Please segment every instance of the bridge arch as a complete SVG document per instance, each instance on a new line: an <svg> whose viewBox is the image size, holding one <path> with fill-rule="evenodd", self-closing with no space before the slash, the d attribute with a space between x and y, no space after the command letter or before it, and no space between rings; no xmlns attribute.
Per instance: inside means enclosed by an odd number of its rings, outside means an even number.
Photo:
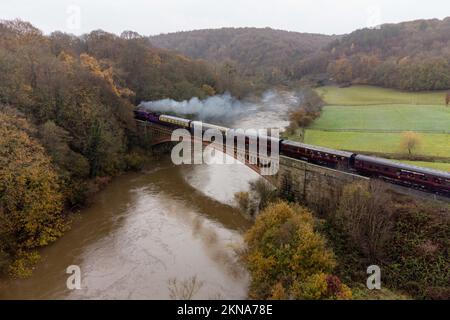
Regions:
<svg viewBox="0 0 450 320"><path fill-rule="evenodd" d="M203 147L210 146L216 150L235 159L251 169L273 184L275 184L273 177L278 171L279 167L279 163L274 163L273 168L268 169L268 166L264 164L271 160L269 157L264 158L256 153L244 150L240 150L234 147L231 154L224 143L220 149L216 144L202 140L201 141ZM152 146L160 145L170 143L177 143L176 141L172 141L172 129L166 127L155 123L151 123L139 120L136 120L138 130L142 132L146 141ZM263 169L265 173L272 169L274 174L262 174ZM195 137L191 136L192 143L196 142ZM245 158L245 162L241 160Z"/></svg>

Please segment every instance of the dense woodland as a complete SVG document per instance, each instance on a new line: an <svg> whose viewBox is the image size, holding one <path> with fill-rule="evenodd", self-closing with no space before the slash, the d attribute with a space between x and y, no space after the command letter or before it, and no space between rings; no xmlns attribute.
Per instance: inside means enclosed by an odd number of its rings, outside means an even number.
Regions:
<svg viewBox="0 0 450 320"><path fill-rule="evenodd" d="M223 91L226 84L232 84L233 79L222 82L212 68L205 63L163 50L151 47L148 40L132 32L124 32L120 37L101 31L97 31L78 37L57 32L47 36L30 24L17 20L0 22L0 270L20 275L28 275L27 265L36 259L31 250L54 241L65 230L63 214L69 209L84 203L89 196L105 178L138 166L140 161L139 142L136 138L133 116L133 105L143 100L151 100L163 98L184 99L196 96L201 98Z"/></svg>
<svg viewBox="0 0 450 320"><path fill-rule="evenodd" d="M239 74L244 75L254 80L274 84L291 79L294 71L294 66L299 61L313 55L338 37L324 35L282 31L268 28L222 28L172 33L149 37L150 42L155 46L178 51L188 56L203 59L218 65L227 65L236 69Z"/></svg>
<svg viewBox="0 0 450 320"><path fill-rule="evenodd" d="M443 20L421 20L396 24L385 24L378 28L358 30L350 34L342 36L326 36L274 30L249 28L233 29L202 30L161 35L149 38L153 45L175 50L192 57L205 59L213 63L220 63L227 61L238 68L242 74L263 82L276 83L305 79L320 82L331 80L341 84L367 84L412 91L450 89L450 17Z"/></svg>
<svg viewBox="0 0 450 320"><path fill-rule="evenodd" d="M441 90L450 88L450 17L443 20L422 20L397 24L386 24L377 29L368 29L356 31L340 40L329 45L327 52L331 62L328 66L328 74L341 83L350 82L368 84L413 91L428 90Z"/></svg>
<svg viewBox="0 0 450 320"><path fill-rule="evenodd" d="M246 246L241 252L241 257L251 276L249 296L255 299L350 299L450 299L449 253L450 209L433 203L388 192L382 183L374 181L369 184L351 183L334 194L324 193L324 187L319 185L314 191L316 205L300 200L293 202L292 185L286 184L275 191L265 180L261 179L251 183L249 192L240 192L235 195L236 202L242 213L256 218L255 222L245 235ZM367 267L375 264L382 268L382 290L367 290Z"/></svg>

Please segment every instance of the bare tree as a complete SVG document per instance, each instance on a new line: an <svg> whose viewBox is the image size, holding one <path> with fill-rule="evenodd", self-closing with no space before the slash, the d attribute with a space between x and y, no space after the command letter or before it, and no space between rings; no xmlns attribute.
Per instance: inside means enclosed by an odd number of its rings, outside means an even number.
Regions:
<svg viewBox="0 0 450 320"><path fill-rule="evenodd" d="M382 182L374 182L368 185L359 183L355 183L348 185L344 188L337 214L338 222L364 254L373 259L377 259L383 257L385 244L391 236L393 209L392 201Z"/></svg>
<svg viewBox="0 0 450 320"><path fill-rule="evenodd" d="M203 285L203 281L198 281L197 276L193 276L183 281L179 281L175 278L169 279L168 283L169 295L172 300L191 300L196 295Z"/></svg>
<svg viewBox="0 0 450 320"><path fill-rule="evenodd" d="M418 149L421 145L422 143L422 139L420 135L415 132L409 131L408 132L404 132L402 135L401 145L404 150L407 150L409 155L411 156L414 151Z"/></svg>

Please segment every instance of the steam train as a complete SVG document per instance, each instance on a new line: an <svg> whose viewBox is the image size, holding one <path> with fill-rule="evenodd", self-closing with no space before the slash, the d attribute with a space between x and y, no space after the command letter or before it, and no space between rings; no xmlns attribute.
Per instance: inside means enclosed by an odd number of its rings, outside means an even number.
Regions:
<svg viewBox="0 0 450 320"><path fill-rule="evenodd" d="M450 173L406 164L399 163L385 159L342 151L280 139L276 139L276 143L278 143L280 155L281 155L336 169L350 172L373 178L381 179L391 183L397 184L412 188L443 195L450 197ZM141 110L135 110L135 118L142 121L152 122L161 125L172 128L185 128L192 131L195 125L200 122L168 115L162 115ZM224 134L229 130L228 128L206 123L201 123L203 132L209 129L218 130ZM245 143L247 148L251 137L245 136ZM268 146L270 149L270 142Z"/></svg>

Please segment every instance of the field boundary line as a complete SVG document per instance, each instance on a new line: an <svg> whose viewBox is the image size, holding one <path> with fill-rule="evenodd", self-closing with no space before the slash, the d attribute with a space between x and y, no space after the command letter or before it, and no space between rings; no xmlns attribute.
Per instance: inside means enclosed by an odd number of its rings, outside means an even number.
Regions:
<svg viewBox="0 0 450 320"><path fill-rule="evenodd" d="M384 106L390 106L397 107L395 106L415 107L421 106L426 107L441 107L445 108L447 107L443 104L420 104L400 103L376 103L356 104L338 104L328 103L323 107L334 107L332 106L340 107L363 107Z"/></svg>
<svg viewBox="0 0 450 320"><path fill-rule="evenodd" d="M348 132L369 133L401 133L409 131L420 133L442 134L450 134L450 131L444 130L416 130L412 129L398 130L392 129L394 130L382 129L364 129L348 128L336 129L316 128L307 128L307 130L314 131L335 132Z"/></svg>

